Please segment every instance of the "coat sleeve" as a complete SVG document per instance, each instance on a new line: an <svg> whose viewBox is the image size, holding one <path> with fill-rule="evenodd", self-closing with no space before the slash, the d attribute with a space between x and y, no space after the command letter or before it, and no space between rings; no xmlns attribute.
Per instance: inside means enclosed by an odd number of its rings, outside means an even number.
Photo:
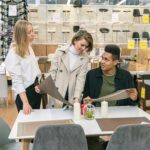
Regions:
<svg viewBox="0 0 150 150"><path fill-rule="evenodd" d="M88 57L83 64L78 75L77 74L76 83L74 97L80 98L81 94L82 94L85 82L85 80L87 72L87 68L89 60Z"/></svg>
<svg viewBox="0 0 150 150"><path fill-rule="evenodd" d="M51 64L50 68L49 73L54 81L56 81L56 78L57 72L59 68L61 62L59 61L61 61L60 58L62 54L62 52L58 49L56 49L56 51L53 58L52 57Z"/></svg>
<svg viewBox="0 0 150 150"><path fill-rule="evenodd" d="M87 97L88 95L89 97L89 71L86 76L84 88L83 93L83 98Z"/></svg>

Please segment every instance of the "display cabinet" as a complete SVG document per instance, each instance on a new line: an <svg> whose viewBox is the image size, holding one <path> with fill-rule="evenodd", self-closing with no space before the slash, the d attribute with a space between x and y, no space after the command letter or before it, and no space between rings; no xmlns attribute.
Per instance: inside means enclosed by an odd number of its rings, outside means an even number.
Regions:
<svg viewBox="0 0 150 150"><path fill-rule="evenodd" d="M150 23L149 21L150 17L149 8L142 6L131 6L103 5L84 5L80 8L78 7L74 7L71 5L39 4L41 5L29 5L29 9L28 20L32 22L36 37L33 43L35 45L43 44L46 48L46 53L41 47L37 48L34 48L36 54L41 56L48 55L48 47L50 46L49 51L53 46L53 53L56 47L63 44L70 44L71 39L75 33L79 29L84 29L91 33L93 37L94 41L94 52L91 53L91 57L96 58L97 61L97 56L101 55L103 49L106 44L115 44L119 45L122 51L122 55L132 55L132 57L138 54L140 49L150 49L150 37L149 39L150 31ZM139 46L143 45L142 40L146 41L146 48ZM134 47L131 47L130 41L134 42ZM138 35L134 33L138 33Z"/></svg>
<svg viewBox="0 0 150 150"><path fill-rule="evenodd" d="M25 0L18 1L12 0L2 0L4 1L0 1L0 29L0 37L2 52L1 51L0 56L2 56L3 61L4 61L7 55L12 39L13 32L13 28L17 20L24 19L26 20L27 18L27 12L28 14L27 5L27 1Z"/></svg>

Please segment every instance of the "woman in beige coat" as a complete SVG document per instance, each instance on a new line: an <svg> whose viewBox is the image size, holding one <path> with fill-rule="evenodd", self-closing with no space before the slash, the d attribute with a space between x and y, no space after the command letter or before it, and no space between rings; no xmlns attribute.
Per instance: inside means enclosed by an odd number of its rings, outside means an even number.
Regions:
<svg viewBox="0 0 150 150"><path fill-rule="evenodd" d="M72 39L71 45L67 47L62 47L57 49L54 55L54 57L51 63L50 74L55 82L56 86L63 97L67 100L72 103L76 100L80 100L79 99L82 93L85 81L85 77L87 72L87 68L89 60L88 56L88 52L90 52L93 48L93 39L91 35L91 34L84 30L80 30L80 31L76 33ZM39 91L37 90L35 91L39 92L40 92L40 88Z"/></svg>

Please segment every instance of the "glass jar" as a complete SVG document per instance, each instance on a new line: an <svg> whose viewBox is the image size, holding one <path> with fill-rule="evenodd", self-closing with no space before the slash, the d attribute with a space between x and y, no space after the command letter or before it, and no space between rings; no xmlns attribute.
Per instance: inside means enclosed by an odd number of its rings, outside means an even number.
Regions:
<svg viewBox="0 0 150 150"><path fill-rule="evenodd" d="M94 119L95 108L94 105L90 104L92 103L89 103L85 104L85 105L83 109L83 114L85 119Z"/></svg>

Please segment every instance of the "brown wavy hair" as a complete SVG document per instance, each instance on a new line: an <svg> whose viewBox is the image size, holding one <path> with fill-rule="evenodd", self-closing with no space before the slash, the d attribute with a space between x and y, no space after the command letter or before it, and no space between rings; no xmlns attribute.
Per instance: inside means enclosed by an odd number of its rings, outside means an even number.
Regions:
<svg viewBox="0 0 150 150"><path fill-rule="evenodd" d="M88 48L87 52L88 52L92 51L93 47L93 38L91 34L85 30L79 30L73 37L71 42L74 46L74 42L77 41L84 39L88 42L89 46L88 44Z"/></svg>

